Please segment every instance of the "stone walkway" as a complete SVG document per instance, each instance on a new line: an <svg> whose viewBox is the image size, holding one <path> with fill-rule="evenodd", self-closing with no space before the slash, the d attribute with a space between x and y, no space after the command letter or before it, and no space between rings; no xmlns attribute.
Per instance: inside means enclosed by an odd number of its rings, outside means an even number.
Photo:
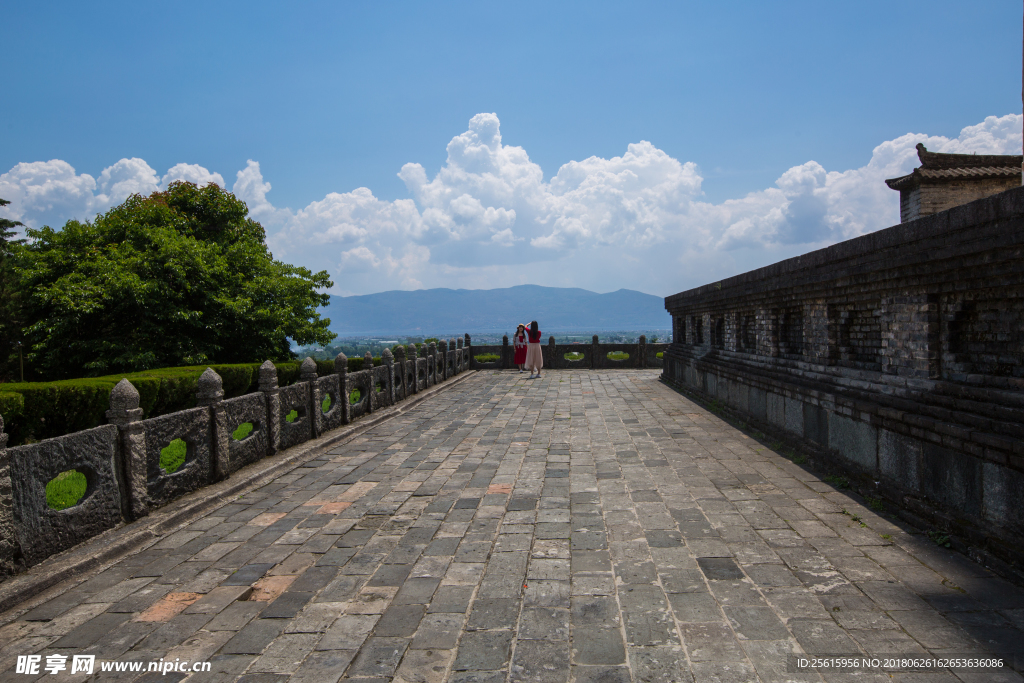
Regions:
<svg viewBox="0 0 1024 683"><path fill-rule="evenodd" d="M70 672L73 655L93 654L97 662L210 661L211 672L190 674L189 681L451 681L481 683L504 681L1021 681L1015 672L851 673L791 671L789 653L933 656L999 653L1024 662L1024 593L922 535L910 535L893 522L740 433L657 381L658 371L551 371L533 382L516 373L483 372L305 464L48 600L7 614L0 632L0 678L11 681L88 679ZM182 680L189 674L96 673L90 680ZM17 655L41 654L39 675L16 674ZM67 669L54 676L44 671L48 655L67 655Z"/></svg>

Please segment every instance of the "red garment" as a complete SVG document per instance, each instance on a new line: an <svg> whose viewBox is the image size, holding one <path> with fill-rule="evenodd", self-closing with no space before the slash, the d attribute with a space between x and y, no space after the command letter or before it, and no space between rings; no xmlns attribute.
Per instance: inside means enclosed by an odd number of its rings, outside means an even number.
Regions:
<svg viewBox="0 0 1024 683"><path fill-rule="evenodd" d="M513 338L515 352L513 362L514 365L521 365L526 362L527 348L527 342L525 334L516 334Z"/></svg>
<svg viewBox="0 0 1024 683"><path fill-rule="evenodd" d="M528 328L527 330L530 343L540 343L542 333L539 329L535 334L532 329Z"/></svg>

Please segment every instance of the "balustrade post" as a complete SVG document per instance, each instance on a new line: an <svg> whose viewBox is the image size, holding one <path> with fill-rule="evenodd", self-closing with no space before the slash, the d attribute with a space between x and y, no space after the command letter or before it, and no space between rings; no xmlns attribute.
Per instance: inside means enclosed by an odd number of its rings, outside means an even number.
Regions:
<svg viewBox="0 0 1024 683"><path fill-rule="evenodd" d="M385 405L392 405L396 402L394 387L394 356L389 348L385 348L382 352L382 366L387 368L386 378L385 395L387 399Z"/></svg>
<svg viewBox="0 0 1024 683"><path fill-rule="evenodd" d="M264 393L266 399L267 415L268 456L276 453L280 445L281 419L281 405L276 367L272 361L268 360L259 367L259 390Z"/></svg>
<svg viewBox="0 0 1024 683"><path fill-rule="evenodd" d="M548 346L549 348L548 353L548 357L545 361L545 365L550 369L554 369L558 366L556 362L555 352L556 342L555 338L552 334L549 338Z"/></svg>
<svg viewBox="0 0 1024 683"><path fill-rule="evenodd" d="M366 400L366 414L371 414L373 411L373 405L375 398L376 386L373 375L373 360L371 352L367 351L364 356L363 370L367 371L369 376L368 387L369 394Z"/></svg>
<svg viewBox="0 0 1024 683"><path fill-rule="evenodd" d="M211 474L214 481L226 478L230 470L230 448L231 428L228 424L226 411L223 406L224 393L222 377L209 366L203 373L197 382L197 407L207 406L211 409L211 421L213 428Z"/></svg>
<svg viewBox="0 0 1024 683"><path fill-rule="evenodd" d="M344 353L339 353L334 360L335 372L338 377L339 385L339 401L341 402L342 416L342 424L348 424L350 421L350 407L351 403L347 386L347 377L348 359Z"/></svg>
<svg viewBox="0 0 1024 683"><path fill-rule="evenodd" d="M592 354L591 352L592 360L592 369L597 369L600 365L598 358L599 350L599 340L598 335L592 335Z"/></svg>
<svg viewBox="0 0 1024 683"><path fill-rule="evenodd" d="M503 335L501 355L500 368L503 369L507 369L511 366L510 359L509 339L507 334Z"/></svg>
<svg viewBox="0 0 1024 683"><path fill-rule="evenodd" d="M467 332L464 336L464 360L466 365L466 369L472 368L474 363L473 355L471 347L471 337Z"/></svg>
<svg viewBox="0 0 1024 683"><path fill-rule="evenodd" d="M109 402L110 409L106 413L107 422L118 427L120 456L115 464L115 474L122 492L121 503L122 516L127 520L138 519L148 514L148 470L146 452L145 433L141 421L143 411L140 406L140 395L136 388L126 379L122 379L111 392Z"/></svg>
<svg viewBox="0 0 1024 683"><path fill-rule="evenodd" d="M395 402L406 399L410 393L407 381L406 353L404 345L396 345L394 352L394 357L395 367L393 372L393 376L399 376L401 389L399 389L399 384L396 383L394 394Z"/></svg>
<svg viewBox="0 0 1024 683"><path fill-rule="evenodd" d="M428 384L436 384L438 380L437 371L437 346L435 342L430 342L428 347Z"/></svg>
<svg viewBox="0 0 1024 683"><path fill-rule="evenodd" d="M646 344L646 335L640 335L638 341L638 350L639 356L636 367L641 369L647 367Z"/></svg>
<svg viewBox="0 0 1024 683"><path fill-rule="evenodd" d="M318 377L316 362L311 357L307 357L300 365L300 382L307 382L307 403L309 411L310 434L311 438L317 438L322 432L322 419L323 413L320 407L323 397L319 396L316 381Z"/></svg>
<svg viewBox="0 0 1024 683"><path fill-rule="evenodd" d="M459 362L459 355L457 352L457 340L451 337L448 348L452 358L451 368L453 376L459 373L461 369Z"/></svg>
<svg viewBox="0 0 1024 683"><path fill-rule="evenodd" d="M0 414L0 569L9 574L14 572L14 558L16 549L18 545L13 520L13 492L10 474L10 461L7 449L8 435L4 433L4 422Z"/></svg>
<svg viewBox="0 0 1024 683"><path fill-rule="evenodd" d="M447 341L441 339L437 344L437 356L435 359L435 364L437 381L440 382L447 378L447 352L448 348Z"/></svg>

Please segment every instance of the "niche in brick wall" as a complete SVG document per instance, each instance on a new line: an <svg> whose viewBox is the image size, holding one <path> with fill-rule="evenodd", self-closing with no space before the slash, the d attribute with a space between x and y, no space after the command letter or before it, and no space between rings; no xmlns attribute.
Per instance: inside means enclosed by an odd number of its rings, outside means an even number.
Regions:
<svg viewBox="0 0 1024 683"><path fill-rule="evenodd" d="M725 321L723 317L714 319L714 324L713 346L718 349L724 349L725 343Z"/></svg>
<svg viewBox="0 0 1024 683"><path fill-rule="evenodd" d="M756 315L753 313L742 313L738 315L737 347L739 351L752 354L757 352L756 325L757 327Z"/></svg>
<svg viewBox="0 0 1024 683"><path fill-rule="evenodd" d="M696 345L703 345L704 341L703 332L703 316L694 316L694 337Z"/></svg>
<svg viewBox="0 0 1024 683"><path fill-rule="evenodd" d="M942 325L943 373L946 378L956 381L965 381L969 374L1017 378L1024 377L1024 288L1001 288L947 298L942 305Z"/></svg>
<svg viewBox="0 0 1024 683"><path fill-rule="evenodd" d="M881 371L881 326L879 302L875 301L842 308L834 312L835 320L835 341L836 347L834 357L836 364L843 366L866 370Z"/></svg>
<svg viewBox="0 0 1024 683"><path fill-rule="evenodd" d="M779 356L785 358L793 360L801 360L804 349L803 310L801 306L782 311L779 317Z"/></svg>

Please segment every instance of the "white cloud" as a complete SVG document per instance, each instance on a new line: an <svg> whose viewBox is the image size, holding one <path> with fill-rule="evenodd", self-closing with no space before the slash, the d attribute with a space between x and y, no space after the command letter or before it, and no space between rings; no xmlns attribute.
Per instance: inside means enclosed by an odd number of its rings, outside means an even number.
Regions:
<svg viewBox="0 0 1024 683"><path fill-rule="evenodd" d="M1 210L4 216L21 221L31 226L40 226L46 223L61 224L71 217L88 218L94 211L97 185L95 179L87 174L78 175L73 167L65 161L55 159L45 162L19 163L0 176L0 197L10 201L10 205Z"/></svg>
<svg viewBox="0 0 1024 683"><path fill-rule="evenodd" d="M190 182L200 187L212 183L222 187L226 187L224 179L219 173L211 173L208 169L196 164L191 164L179 163L169 169L160 182L160 189L166 189L172 182L179 181Z"/></svg>
<svg viewBox="0 0 1024 683"><path fill-rule="evenodd" d="M251 160L236 175L233 191L268 230L268 241L277 258L333 274L336 292L347 294L416 287L492 287L529 282L561 286L580 286L603 291L625 287L667 294L898 223L898 197L883 181L909 172L918 163L915 145L922 141L931 151L1020 154L1022 115L996 116L964 129L956 139L912 133L878 144L863 167L841 171L831 170L812 160L784 171L771 187L716 204L702 200L700 171L694 163L675 159L645 140L629 145L621 157L593 157L564 164L549 181L523 148L503 144L497 115L483 112L470 119L468 130L449 141L447 162L432 179L420 164L408 163L399 171L411 198L385 202L366 188L331 193L297 210L275 206L258 162ZM180 163L160 178L142 159L123 159L103 170L97 181L60 160L19 164L0 177L0 196L13 201L4 214L34 225L45 219L56 225L68 217L88 218L134 192L147 193L178 179L224 186L223 177L200 166Z"/></svg>

